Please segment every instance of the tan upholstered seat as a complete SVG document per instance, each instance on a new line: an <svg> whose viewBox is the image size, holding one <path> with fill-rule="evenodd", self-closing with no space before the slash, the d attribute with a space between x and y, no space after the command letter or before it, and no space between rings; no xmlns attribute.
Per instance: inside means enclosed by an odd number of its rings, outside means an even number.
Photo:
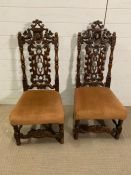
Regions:
<svg viewBox="0 0 131 175"><path fill-rule="evenodd" d="M53 90L31 90L24 92L22 96L15 107L10 116L10 121L12 125L17 125L36 124L42 124L55 123L60 124L64 122L64 113L62 105L61 98L59 93Z"/></svg>
<svg viewBox="0 0 131 175"><path fill-rule="evenodd" d="M125 119L127 115L127 111L126 109L121 103L110 89L105 87L79 87L81 88L76 88L75 93L75 113L76 119L119 119L123 120Z"/></svg>

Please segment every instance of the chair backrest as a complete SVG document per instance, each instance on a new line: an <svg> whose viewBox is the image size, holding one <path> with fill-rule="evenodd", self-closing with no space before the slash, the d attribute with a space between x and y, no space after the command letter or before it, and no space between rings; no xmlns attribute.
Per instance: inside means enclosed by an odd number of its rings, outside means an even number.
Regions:
<svg viewBox="0 0 131 175"><path fill-rule="evenodd" d="M76 87L85 86L103 86L110 87L111 79L111 71L113 58L113 54L114 48L116 41L116 33L111 34L108 30L104 28L104 26L101 21L94 21L85 32L78 33L77 44L78 53L77 58L77 66L76 83ZM107 52L108 54L109 52L109 60L107 74L104 83L104 77L105 63L108 56ZM83 58L83 64L81 64L82 58L83 56L84 60ZM81 65L83 69L83 71L81 71L81 70Z"/></svg>
<svg viewBox="0 0 131 175"><path fill-rule="evenodd" d="M18 43L20 52L21 64L22 71L23 75L23 87L24 91L35 88L40 89L44 89L48 88L53 89L59 91L59 84L58 65L58 35L57 33L53 34L49 29L45 28L41 21L37 19L33 21L30 27L22 33L18 32ZM54 59L55 59L55 78L53 85L52 85L51 81L51 77L50 72L51 74L50 61L50 51L52 47L51 45L53 45L55 53ZM29 68L30 78L30 82L29 84L26 68L28 67L25 63L25 57L28 57L26 56L24 51L25 47L28 54ZM26 47L23 46L27 45L26 46Z"/></svg>

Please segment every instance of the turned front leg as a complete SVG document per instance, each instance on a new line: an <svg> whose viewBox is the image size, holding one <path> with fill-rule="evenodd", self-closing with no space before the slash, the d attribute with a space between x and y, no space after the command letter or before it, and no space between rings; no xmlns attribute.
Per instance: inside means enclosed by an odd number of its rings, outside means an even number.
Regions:
<svg viewBox="0 0 131 175"><path fill-rule="evenodd" d="M62 145L64 142L64 124L59 124L59 128L60 140L59 140Z"/></svg>
<svg viewBox="0 0 131 175"><path fill-rule="evenodd" d="M18 125L13 125L14 131L14 137L16 141L17 146L18 145L21 145L20 136L20 129Z"/></svg>
<svg viewBox="0 0 131 175"><path fill-rule="evenodd" d="M116 133L115 138L118 139L119 139L120 135L122 131L122 128L123 120L119 120L117 125L116 128Z"/></svg>
<svg viewBox="0 0 131 175"><path fill-rule="evenodd" d="M77 140L79 135L79 125L80 121L79 120L75 120L74 123L73 135L75 140Z"/></svg>

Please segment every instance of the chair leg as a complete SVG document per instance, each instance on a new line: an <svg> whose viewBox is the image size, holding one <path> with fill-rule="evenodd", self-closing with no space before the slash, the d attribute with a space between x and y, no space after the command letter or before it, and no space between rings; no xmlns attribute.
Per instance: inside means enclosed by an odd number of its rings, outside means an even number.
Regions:
<svg viewBox="0 0 131 175"><path fill-rule="evenodd" d="M13 125L14 131L14 137L16 141L17 146L18 145L21 145L20 136L20 129L18 125Z"/></svg>
<svg viewBox="0 0 131 175"><path fill-rule="evenodd" d="M115 139L119 139L120 135L122 131L122 128L123 120L119 120L117 126L116 125L116 130Z"/></svg>
<svg viewBox="0 0 131 175"><path fill-rule="evenodd" d="M59 124L59 129L60 137L59 141L62 145L64 142L64 124Z"/></svg>
<svg viewBox="0 0 131 175"><path fill-rule="evenodd" d="M79 124L80 120L75 120L74 118L74 124L73 135L75 140L77 140L79 135Z"/></svg>

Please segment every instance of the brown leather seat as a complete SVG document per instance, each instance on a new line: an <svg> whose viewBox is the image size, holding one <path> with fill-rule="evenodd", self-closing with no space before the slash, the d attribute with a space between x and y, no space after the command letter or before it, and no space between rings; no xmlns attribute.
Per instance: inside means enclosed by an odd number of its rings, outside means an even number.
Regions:
<svg viewBox="0 0 131 175"><path fill-rule="evenodd" d="M115 119L119 119L123 120L125 119L127 115L127 111L126 109L121 103L118 99L110 89L105 87L79 87L81 88L76 88L75 93L75 113L76 119Z"/></svg>
<svg viewBox="0 0 131 175"><path fill-rule="evenodd" d="M64 111L62 105L61 98L59 93L53 90L31 90L24 92L22 96L18 102L14 109L11 113L10 117L10 121L12 125L18 125L37 124L44 124L53 123L62 124L64 121Z"/></svg>

